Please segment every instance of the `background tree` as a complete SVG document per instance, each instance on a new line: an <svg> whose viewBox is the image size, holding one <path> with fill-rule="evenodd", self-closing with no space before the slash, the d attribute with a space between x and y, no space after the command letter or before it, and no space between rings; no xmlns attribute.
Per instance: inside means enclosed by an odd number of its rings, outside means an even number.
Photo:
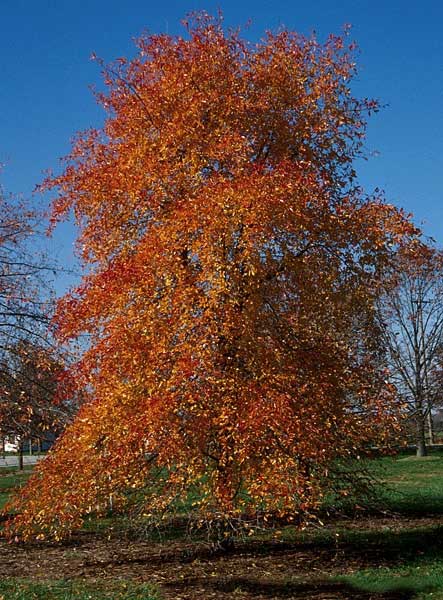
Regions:
<svg viewBox="0 0 443 600"><path fill-rule="evenodd" d="M7 354L10 347L23 338L45 339L48 320L48 308L49 302L47 273L52 268L38 251L37 243L32 251L27 243L36 234L38 226L38 215L24 203L9 199L0 191L0 351Z"/></svg>
<svg viewBox="0 0 443 600"><path fill-rule="evenodd" d="M443 347L443 254L434 247L418 244L399 253L387 286L380 302L380 324L392 379L398 391L399 397L407 411L414 428L418 456L426 456L426 430L430 444L434 442L432 419L432 409L442 399L441 359Z"/></svg>
<svg viewBox="0 0 443 600"><path fill-rule="evenodd" d="M3 436L15 441L19 455L19 468L23 469L23 456L26 442L32 449L32 443L39 445L43 442L53 442L55 438L62 430L76 409L74 397L60 391L63 387L64 363L61 353L57 355L54 349L49 347L37 346L24 339L9 349L8 361L0 364L0 395L2 399L0 406L0 429Z"/></svg>
<svg viewBox="0 0 443 600"><path fill-rule="evenodd" d="M79 247L88 272L79 288L60 302L56 319L61 340L89 333L92 345L73 369L77 383L91 396L12 508L19 514L10 525L10 535L62 537L79 524L90 506L105 506L111 493L116 507L135 507L148 519L180 508L193 487L199 489L193 509L202 519L222 521L227 527L243 519L269 515L301 520L316 510L329 485L336 458L352 458L387 440L386 424L396 427L390 387L384 384L384 375L369 360L379 273L389 261L395 247L415 231L401 212L377 198L364 198L356 185L353 161L360 153L366 114L377 107L375 102L353 98L348 85L354 73L352 49L343 38L331 36L324 45L286 30L251 45L234 33L225 34L219 22L202 15L188 25L188 37L154 36L138 40L139 55L103 69L109 93L97 96L109 115L102 130L79 135L62 174L46 181L43 188L59 190L52 214L55 222L72 208L81 230ZM361 314L359 340L348 334Z"/></svg>
<svg viewBox="0 0 443 600"><path fill-rule="evenodd" d="M56 366L59 360L52 348L53 336L49 329L49 321L53 306L51 278L55 266L39 250L39 214L24 203L0 193L0 436L9 436L23 444L25 437L36 431L37 420L43 426L52 417L43 414L43 405L49 406L48 398L43 403L43 395L52 396ZM49 388L43 394L43 387Z"/></svg>

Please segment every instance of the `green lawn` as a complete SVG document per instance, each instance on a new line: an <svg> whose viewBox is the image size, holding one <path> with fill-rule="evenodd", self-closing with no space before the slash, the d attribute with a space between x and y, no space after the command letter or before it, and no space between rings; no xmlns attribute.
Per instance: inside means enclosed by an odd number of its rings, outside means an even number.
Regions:
<svg viewBox="0 0 443 600"><path fill-rule="evenodd" d="M374 462L376 472L381 480L381 496L388 510L407 516L443 515L443 450L432 450L428 457L418 458L411 454L404 453L396 457L387 457Z"/></svg>
<svg viewBox="0 0 443 600"><path fill-rule="evenodd" d="M32 468L27 468L23 471L19 471L18 469L13 467L14 468L0 468L0 510L3 508L7 501L13 490L18 488L24 485L32 472Z"/></svg>
<svg viewBox="0 0 443 600"><path fill-rule="evenodd" d="M67 581L35 582L28 580L2 580L0 584L0 600L11 600L155 600L159 597L150 585L138 585L122 582L103 582Z"/></svg>
<svg viewBox="0 0 443 600"><path fill-rule="evenodd" d="M432 562L430 561L420 564L412 563L394 568L385 568L359 571L354 574L338 578L336 579L353 587L358 590L383 594L398 594L398 598L407 598L413 600L443 600L443 567L442 560Z"/></svg>

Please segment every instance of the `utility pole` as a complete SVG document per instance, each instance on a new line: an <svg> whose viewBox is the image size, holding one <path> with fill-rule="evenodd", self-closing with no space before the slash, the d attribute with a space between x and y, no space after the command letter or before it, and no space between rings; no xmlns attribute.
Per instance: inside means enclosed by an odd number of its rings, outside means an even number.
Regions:
<svg viewBox="0 0 443 600"><path fill-rule="evenodd" d="M432 402L429 383L428 360L426 346L424 321L423 320L423 305L431 303L431 301L423 299L420 295L417 300L412 300L412 303L417 305L417 315L419 330L419 346L420 360L423 366L423 381L424 385L421 385L421 388L424 392L424 398L426 406L425 410L428 429L429 444L435 444L433 421L432 414Z"/></svg>

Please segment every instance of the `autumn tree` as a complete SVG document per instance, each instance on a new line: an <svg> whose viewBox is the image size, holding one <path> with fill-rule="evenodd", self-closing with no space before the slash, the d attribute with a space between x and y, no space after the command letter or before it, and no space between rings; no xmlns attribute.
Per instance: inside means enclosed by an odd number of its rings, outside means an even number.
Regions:
<svg viewBox="0 0 443 600"><path fill-rule="evenodd" d="M401 212L376 197L365 197L356 184L353 161L361 152L366 115L378 107L374 101L356 99L349 88L355 69L348 38L332 36L323 44L289 31L270 33L258 44L247 43L237 32L225 33L220 22L203 15L187 23L187 36L149 35L138 40L138 54L130 61L122 59L103 69L107 92L97 96L108 114L103 128L79 134L62 174L46 179L43 189L58 191L53 207L54 223L73 212L80 228L78 246L87 271L80 286L60 302L56 319L61 340L88 333L92 344L71 372L91 397L12 507L18 514L9 527L10 535L60 538L78 525L91 507L106 507L110 494L116 507L134 507L148 519L179 509L191 489L199 489L192 510L203 518L233 522L253 516L273 515L301 520L318 508L337 460L359 456L374 444L384 446L389 426L396 427L391 388L384 383L385 373L370 361L377 282L394 249L415 231ZM349 333L357 322L360 334L357 340Z"/></svg>
<svg viewBox="0 0 443 600"><path fill-rule="evenodd" d="M64 384L65 360L62 353L49 346L37 345L25 338L10 347L7 358L0 362L0 424L2 435L14 440L18 447L19 467L23 469L23 456L25 443L53 442L54 438L61 432L76 410L77 404L75 396L68 394Z"/></svg>
<svg viewBox="0 0 443 600"><path fill-rule="evenodd" d="M405 409L413 426L418 456L426 456L426 437L433 444L432 410L442 399L443 310L443 254L432 245L417 244L399 253L392 267L392 274L388 278L378 305L380 323L392 381L396 386L400 401Z"/></svg>

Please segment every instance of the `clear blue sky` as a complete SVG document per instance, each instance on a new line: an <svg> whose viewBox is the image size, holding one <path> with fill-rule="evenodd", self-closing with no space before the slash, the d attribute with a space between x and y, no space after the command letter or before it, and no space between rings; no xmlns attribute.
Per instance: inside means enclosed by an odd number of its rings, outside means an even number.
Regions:
<svg viewBox="0 0 443 600"><path fill-rule="evenodd" d="M199 0L155 2L136 0L0 0L0 46L1 76L0 112L0 162L5 164L0 180L6 191L29 196L47 168L57 170L59 158L68 152L71 138L76 131L101 124L103 115L95 103L88 86L100 83L99 67L88 59L93 51L107 61L120 56L130 56L134 53L132 39L143 31L181 33L180 20L191 10L223 11L226 25L242 25L252 18L252 25L245 34L252 40L260 38L265 29L274 29L282 25L306 33L315 30L322 40L329 32L339 32L344 23L352 24L354 38L360 46L359 73L354 89L358 95L376 98L388 106L373 118L369 128L367 146L378 154L359 167L360 180L368 192L376 187L384 189L388 200L414 212L416 223L423 223L425 232L443 242L442 174L443 170L443 4L438 0L352 0L299 2L295 0L256 0L205 2ZM68 224L57 229L50 252L60 246L59 257L68 265L72 265L72 243L75 236L74 228ZM65 278L58 283L60 293L72 280Z"/></svg>

